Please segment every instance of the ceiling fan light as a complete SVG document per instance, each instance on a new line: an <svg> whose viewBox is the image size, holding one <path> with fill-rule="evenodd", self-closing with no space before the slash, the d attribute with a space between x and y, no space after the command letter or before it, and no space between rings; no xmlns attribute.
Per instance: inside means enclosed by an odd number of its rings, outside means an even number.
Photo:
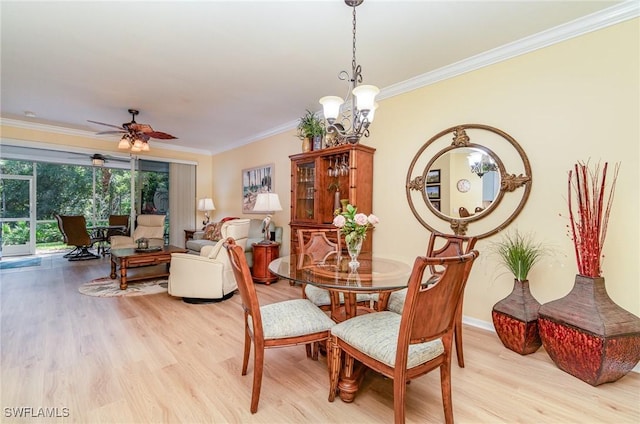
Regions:
<svg viewBox="0 0 640 424"><path fill-rule="evenodd" d="M150 147L148 142L143 142L142 144L141 151L145 151L145 152L150 150Z"/></svg>
<svg viewBox="0 0 640 424"><path fill-rule="evenodd" d="M98 154L95 154L91 156L92 165L94 166L101 167L104 165L105 161L104 157L103 156Z"/></svg>
<svg viewBox="0 0 640 424"><path fill-rule="evenodd" d="M128 139L126 135L122 137L118 144L118 149L129 149L130 147L129 139Z"/></svg>
<svg viewBox="0 0 640 424"><path fill-rule="evenodd" d="M143 146L143 143L141 139L137 138L136 138L133 144L132 150L134 148L138 149L135 151L141 151Z"/></svg>

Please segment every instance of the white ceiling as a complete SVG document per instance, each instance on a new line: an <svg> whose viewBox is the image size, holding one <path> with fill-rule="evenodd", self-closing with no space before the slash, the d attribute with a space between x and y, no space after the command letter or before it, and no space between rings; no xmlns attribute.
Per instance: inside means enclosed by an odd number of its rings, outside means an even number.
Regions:
<svg viewBox="0 0 640 424"><path fill-rule="evenodd" d="M341 70L351 70L352 13L342 0L320 1L214 1L34 2L1 0L1 115L4 120L18 120L96 132L108 128L86 122L92 120L119 125L130 120L129 107L141 110L136 122L151 124L155 130L177 135L178 140L164 142L182 149L220 152L293 127L305 109L319 110L318 98L328 94L345 95L348 87L336 77ZM615 8L618 1L401 1L367 0L357 8L357 62L362 65L364 82L381 87L381 99L399 93L403 85L424 75L540 33L607 8ZM35 112L36 118L26 118L25 111ZM117 141L117 135L103 137Z"/></svg>

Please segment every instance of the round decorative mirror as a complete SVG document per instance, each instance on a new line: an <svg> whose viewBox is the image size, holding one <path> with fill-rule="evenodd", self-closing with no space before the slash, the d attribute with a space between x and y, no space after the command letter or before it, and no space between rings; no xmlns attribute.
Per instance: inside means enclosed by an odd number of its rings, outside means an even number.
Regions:
<svg viewBox="0 0 640 424"><path fill-rule="evenodd" d="M409 168L406 181L406 193L411 210L421 224L431 231L450 232L460 235L470 234L478 238L488 237L508 226L522 210L531 190L531 168L525 153L513 137L496 128L479 124L465 124L449 128L435 135L417 152ZM451 229L442 228L448 224ZM469 229L473 222L473 232Z"/></svg>

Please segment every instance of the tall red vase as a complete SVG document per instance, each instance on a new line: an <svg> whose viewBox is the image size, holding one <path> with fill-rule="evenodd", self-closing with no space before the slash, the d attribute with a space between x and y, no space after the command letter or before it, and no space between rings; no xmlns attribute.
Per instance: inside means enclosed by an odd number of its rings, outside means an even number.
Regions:
<svg viewBox="0 0 640 424"><path fill-rule="evenodd" d="M618 380L628 373L640 360L640 318L623 309L612 301L606 291L604 278L576 275L573 289L565 297L545 304L540 307L538 321L539 331L543 346L555 364L564 371L594 386Z"/></svg>
<svg viewBox="0 0 640 424"><path fill-rule="evenodd" d="M538 331L538 311L541 305L531 294L528 280L522 281L515 279L513 289L510 295L495 304L492 310L492 320L497 334L504 346L522 355L533 353L538 350L541 345L541 341Z"/></svg>

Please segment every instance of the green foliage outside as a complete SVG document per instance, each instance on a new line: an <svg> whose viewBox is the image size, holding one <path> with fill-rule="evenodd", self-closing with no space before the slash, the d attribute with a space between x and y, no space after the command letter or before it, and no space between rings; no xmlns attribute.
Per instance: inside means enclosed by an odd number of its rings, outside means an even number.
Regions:
<svg viewBox="0 0 640 424"><path fill-rule="evenodd" d="M113 168L55 164L3 159L0 162L0 173L8 175L34 175L34 168L37 188L36 193L36 243L39 247L45 244L64 245L62 236L55 220L55 214L68 215L82 215L86 217L88 226L107 224L109 214L125 215L131 212L131 197L130 193L131 171ZM28 216L28 191L28 183L19 180L3 179L0 185L0 197L3 206L1 218L20 218ZM136 203L147 204L153 209L153 202L156 191L160 189L168 192L168 172L143 171L138 173L140 188ZM29 239L29 227L27 222L2 222L2 245L25 244Z"/></svg>

